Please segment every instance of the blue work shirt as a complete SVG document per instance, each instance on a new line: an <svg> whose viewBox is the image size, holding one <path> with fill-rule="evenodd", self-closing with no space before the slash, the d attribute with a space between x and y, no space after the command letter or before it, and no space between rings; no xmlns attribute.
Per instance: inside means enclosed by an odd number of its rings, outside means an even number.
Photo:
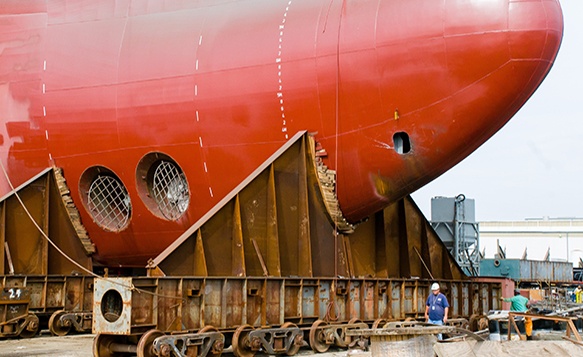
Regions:
<svg viewBox="0 0 583 357"><path fill-rule="evenodd" d="M431 293L427 299L426 306L429 306L429 312L428 316L430 320L443 320L445 313L445 308L450 306L447 299L442 293L435 294Z"/></svg>

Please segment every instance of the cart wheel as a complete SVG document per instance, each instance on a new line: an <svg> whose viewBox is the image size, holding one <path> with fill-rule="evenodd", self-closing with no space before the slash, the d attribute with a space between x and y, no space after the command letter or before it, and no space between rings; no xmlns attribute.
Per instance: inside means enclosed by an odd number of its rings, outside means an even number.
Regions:
<svg viewBox="0 0 583 357"><path fill-rule="evenodd" d="M322 320L318 320L313 323L310 329L309 336L309 343L311 348L316 352L323 353L327 351L330 347L330 345L326 343L323 330L319 327L327 326L329 324Z"/></svg>
<svg viewBox="0 0 583 357"><path fill-rule="evenodd" d="M372 329L383 328L388 321L387 320L383 318L380 318L375 320L372 326Z"/></svg>
<svg viewBox="0 0 583 357"><path fill-rule="evenodd" d="M139 340L137 346L137 357L154 357L158 356L154 353L153 347L153 343L155 339L159 337L164 336L164 333L158 330L153 329L146 332Z"/></svg>
<svg viewBox="0 0 583 357"><path fill-rule="evenodd" d="M52 314L49 320L48 324L49 330L52 335L59 336L64 336L69 333L71 329L71 325L66 325L59 319L65 314L65 310L58 310Z"/></svg>
<svg viewBox="0 0 583 357"><path fill-rule="evenodd" d="M24 338L31 338L35 336L38 332L39 330L39 319L36 315L32 314L28 314L29 319L28 322L21 332L20 331L19 337Z"/></svg>
<svg viewBox="0 0 583 357"><path fill-rule="evenodd" d="M469 327L468 329L473 332L489 328L488 327L488 318L484 315L474 314L470 316L469 323Z"/></svg>
<svg viewBox="0 0 583 357"><path fill-rule="evenodd" d="M232 340L232 344L233 354L237 357L252 357L256 354L250 347L249 334L253 329L253 327L249 325L242 325L237 328L233 335Z"/></svg>
<svg viewBox="0 0 583 357"><path fill-rule="evenodd" d="M292 342L289 349L286 351L286 355L291 356L296 355L299 350L301 346L300 345L295 343L297 341L292 341ZM297 328L297 324L296 326L295 324L290 322L286 322L280 327L283 328Z"/></svg>
<svg viewBox="0 0 583 357"><path fill-rule="evenodd" d="M353 318L349 320L348 324L355 324L360 326L353 328L343 328L340 337L340 344L338 340L336 344L337 346L338 347L345 348L349 347L353 340L354 339L350 336L346 336L346 331L349 329L365 329L369 327L359 319L357 318Z"/></svg>
<svg viewBox="0 0 583 357"><path fill-rule="evenodd" d="M214 332L218 332L219 330L213 326L209 325L207 325L197 332L199 333Z"/></svg>
<svg viewBox="0 0 583 357"><path fill-rule="evenodd" d="M213 357L220 357L224 349L224 335L222 340L216 340L213 345L209 354L212 354ZM202 329L198 331L198 333L215 332L219 332L219 330L213 326L209 325L205 325Z"/></svg>
<svg viewBox="0 0 583 357"><path fill-rule="evenodd" d="M477 326L478 327L477 331L481 330L488 329L489 325L489 321L487 317L483 315L478 319Z"/></svg>
<svg viewBox="0 0 583 357"><path fill-rule="evenodd" d="M94 339L93 344L93 357L113 357L114 353L110 349L110 345L115 342L115 336L111 335L98 334Z"/></svg>

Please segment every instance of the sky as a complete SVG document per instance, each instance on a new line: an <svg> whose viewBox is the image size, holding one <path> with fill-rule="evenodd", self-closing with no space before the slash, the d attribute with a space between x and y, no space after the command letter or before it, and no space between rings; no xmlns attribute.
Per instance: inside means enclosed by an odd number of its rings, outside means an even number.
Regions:
<svg viewBox="0 0 583 357"><path fill-rule="evenodd" d="M538 90L508 124L476 151L456 166L429 184L415 192L412 196L427 218L431 219L431 198L437 196L453 197L461 193L475 200L477 221L522 220L529 218L552 217L583 217L583 0L561 0L564 18L564 35L561 47L553 68Z"/></svg>

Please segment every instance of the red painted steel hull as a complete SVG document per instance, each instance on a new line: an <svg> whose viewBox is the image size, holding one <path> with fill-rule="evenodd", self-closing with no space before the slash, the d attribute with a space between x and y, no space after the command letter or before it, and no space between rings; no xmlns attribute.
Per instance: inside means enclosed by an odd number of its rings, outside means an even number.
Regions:
<svg viewBox="0 0 583 357"><path fill-rule="evenodd" d="M530 97L549 71L561 43L563 22L558 0L492 0L488 1L382 0L129 1L11 1L0 6L0 107L1 160L15 187L51 164L62 167L85 226L97 248L97 259L108 265L143 265L148 258L154 257L299 130L313 131L328 154L324 163L338 171L338 199L347 219L356 222L429 182L465 158L504 125ZM187 212L176 222L155 217L139 198L136 186L136 166L143 156L153 151L171 156L185 173L192 197ZM132 214L129 226L117 234L101 229L83 207L79 181L85 169L98 165L110 169L123 181L131 198ZM393 134L407 132L411 145L409 154L396 153ZM5 177L0 178L1 194L11 190Z"/></svg>

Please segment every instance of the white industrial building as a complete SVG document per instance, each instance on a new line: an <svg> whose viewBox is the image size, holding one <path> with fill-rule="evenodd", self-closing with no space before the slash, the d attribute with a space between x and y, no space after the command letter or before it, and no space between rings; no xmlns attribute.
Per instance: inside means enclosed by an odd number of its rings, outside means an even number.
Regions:
<svg viewBox="0 0 583 357"><path fill-rule="evenodd" d="M485 253L485 258L493 258L497 251L497 241L505 252L507 258L521 259L526 251L527 259L534 260L540 260L567 261L573 262L577 266L583 255L583 218L550 218L546 217L538 219L528 219L521 221L487 221L479 223L480 241L480 250Z"/></svg>

